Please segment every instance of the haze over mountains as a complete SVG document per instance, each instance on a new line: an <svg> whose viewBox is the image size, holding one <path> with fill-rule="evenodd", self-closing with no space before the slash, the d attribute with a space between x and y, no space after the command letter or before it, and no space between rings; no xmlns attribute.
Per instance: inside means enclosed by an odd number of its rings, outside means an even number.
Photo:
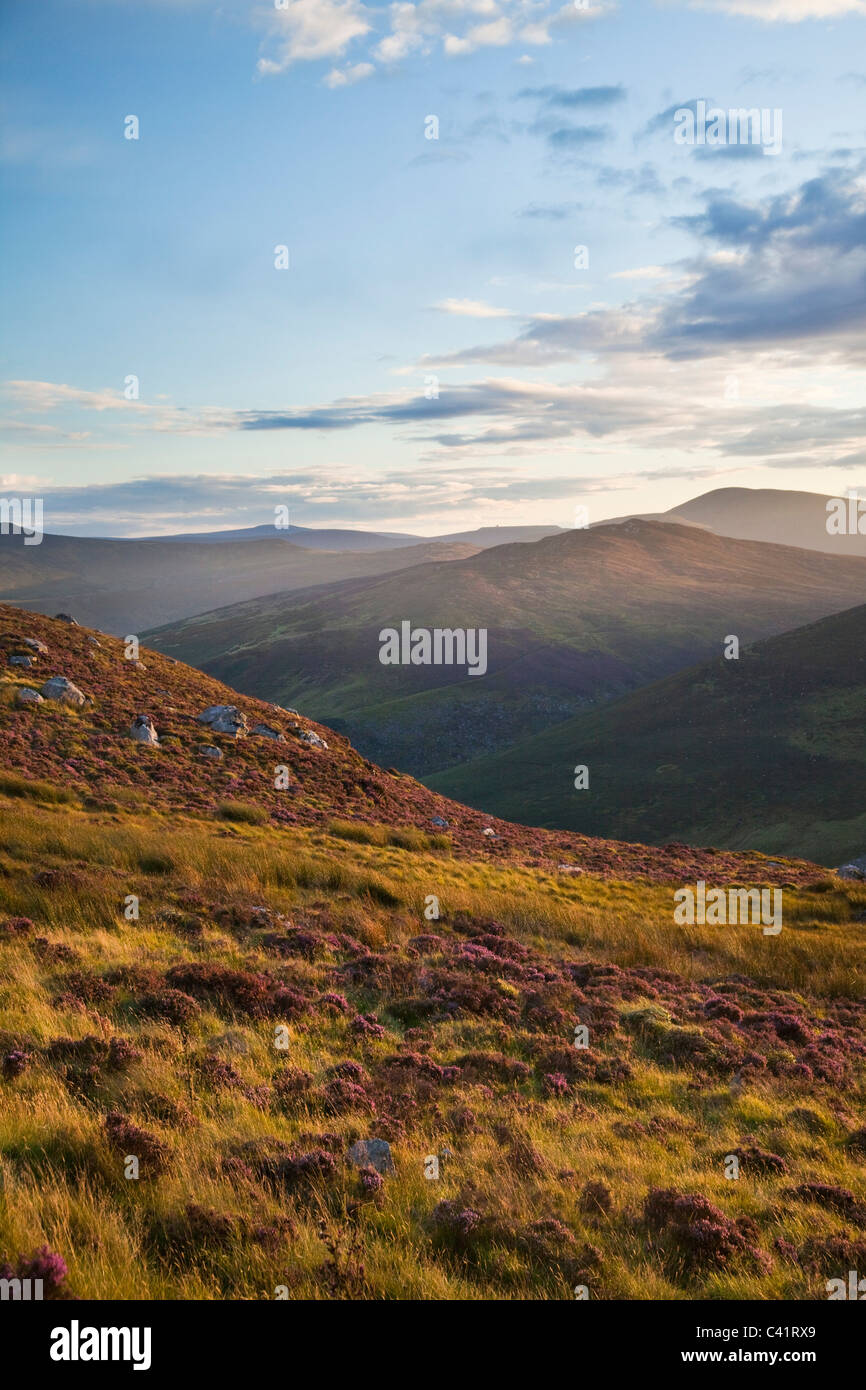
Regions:
<svg viewBox="0 0 866 1390"><path fill-rule="evenodd" d="M155 540L116 540L46 535L39 546L26 546L18 535L0 536L0 599L50 616L60 610L72 611L79 621L119 635L141 632L149 626L190 616L218 605L357 576L368 576L435 559L463 558L475 552L471 545L433 542L369 552L318 550L278 538L272 526L266 539L221 542L181 541L171 545Z"/></svg>
<svg viewBox="0 0 866 1390"><path fill-rule="evenodd" d="M733 849L746 845L774 855L795 852L831 866L862 854L866 835L866 604L744 648L737 661L718 656L510 746L504 753L472 761L426 780L433 789L497 815L541 825L657 844L683 840ZM589 768L589 788L575 789L573 771L579 763Z"/></svg>
<svg viewBox="0 0 866 1390"><path fill-rule="evenodd" d="M827 531L827 505L832 499L823 495L799 491L729 487L714 490L646 519L666 520L702 526L719 535L740 539L758 540L816 550L839 555L866 555L866 512L861 531L836 535ZM613 520L622 521L632 518L624 517Z"/></svg>
<svg viewBox="0 0 866 1390"><path fill-rule="evenodd" d="M528 545L500 546L461 560L417 566L393 576L354 580L293 595L275 595L162 627L148 634L149 643L251 694L299 707L346 733L367 756L421 776L442 770L541 730L601 700L614 697L719 652L727 633L751 642L862 602L866 591L866 559L718 537L702 529L649 521L631 521L611 526L568 532ZM423 628L486 628L489 666L482 680L455 666L384 666L379 660L379 632L404 620Z"/></svg>
<svg viewBox="0 0 866 1390"><path fill-rule="evenodd" d="M562 528L554 526L488 526L462 532L427 537L404 533L374 532L334 528L315 529L291 525L285 528L275 528L272 523L240 529L200 533L175 534L149 538L154 540L212 543L278 538L306 548L342 551L372 551L411 547L433 542L448 543L464 543L479 549L512 542L531 542L559 532Z"/></svg>

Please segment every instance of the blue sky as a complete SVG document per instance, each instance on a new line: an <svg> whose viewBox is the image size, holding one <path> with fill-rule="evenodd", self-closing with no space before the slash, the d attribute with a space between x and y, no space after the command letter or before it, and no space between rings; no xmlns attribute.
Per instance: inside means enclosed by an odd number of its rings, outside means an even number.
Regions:
<svg viewBox="0 0 866 1390"><path fill-rule="evenodd" d="M570 523L579 504L596 520L634 510L662 510L713 486L771 486L839 493L866 480L866 3L862 0L590 0L587 8L539 0L429 0L374 6L355 0L286 0L286 4L163 0L78 0L77 4L7 0L0 25L3 72L3 493L44 496L46 530L88 534L142 534L260 524L287 502L294 522L435 533L479 524ZM782 150L772 155L760 144L678 145L674 112L697 104L781 112ZM275 269L275 246L288 246L289 269ZM139 118L139 139L123 137L127 116ZM135 375L139 399L124 399L124 381Z"/></svg>

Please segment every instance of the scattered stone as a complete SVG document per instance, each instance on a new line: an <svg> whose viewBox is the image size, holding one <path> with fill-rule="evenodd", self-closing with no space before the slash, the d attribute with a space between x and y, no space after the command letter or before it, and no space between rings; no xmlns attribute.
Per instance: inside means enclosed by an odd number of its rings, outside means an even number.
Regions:
<svg viewBox="0 0 866 1390"><path fill-rule="evenodd" d="M438 815L432 817L431 822L432 825L438 828L447 828L449 824L448 820Z"/></svg>
<svg viewBox="0 0 866 1390"><path fill-rule="evenodd" d="M227 734L235 737L247 735L248 727L246 717L235 705L215 705L209 707L197 716L198 721L207 725L215 732Z"/></svg>
<svg viewBox="0 0 866 1390"><path fill-rule="evenodd" d="M138 742L154 745L159 742L158 735L152 720L148 715L140 714L135 717L129 731L131 737Z"/></svg>
<svg viewBox="0 0 866 1390"><path fill-rule="evenodd" d="M866 879L866 856L862 856L839 867L836 871L839 877L847 879L862 880Z"/></svg>
<svg viewBox="0 0 866 1390"><path fill-rule="evenodd" d="M22 654L14 654L9 659L9 665L27 668L31 668L34 664L34 660L31 656Z"/></svg>
<svg viewBox="0 0 866 1390"><path fill-rule="evenodd" d="M252 731L253 735L279 741L285 741L285 735L279 731L263 723L259 723L253 727Z"/></svg>
<svg viewBox="0 0 866 1390"><path fill-rule="evenodd" d="M299 739L304 742L313 747L327 749L328 745L314 730L302 730L299 735Z"/></svg>
<svg viewBox="0 0 866 1390"><path fill-rule="evenodd" d="M48 645L38 639L27 637L22 639L23 644L40 654L48 654L49 650Z"/></svg>
<svg viewBox="0 0 866 1390"><path fill-rule="evenodd" d="M55 615L55 620L64 622L68 624L76 626L78 625L75 619L68 614L64 613L59 613Z"/></svg>
<svg viewBox="0 0 866 1390"><path fill-rule="evenodd" d="M88 636L88 642L92 645L100 648L102 644L101 644L98 639L92 636Z"/></svg>
<svg viewBox="0 0 866 1390"><path fill-rule="evenodd" d="M36 690L29 687L21 687L16 694L16 704L22 705L43 703L43 698Z"/></svg>
<svg viewBox="0 0 866 1390"><path fill-rule="evenodd" d="M142 661L137 659L127 662L135 670L143 672L147 670L147 665Z"/></svg>
<svg viewBox="0 0 866 1390"><path fill-rule="evenodd" d="M198 751L201 756L216 760L222 760L224 755L221 749L213 745L200 745Z"/></svg>
<svg viewBox="0 0 866 1390"><path fill-rule="evenodd" d="M380 1173L390 1175L396 1171L392 1157L390 1145L387 1141L375 1138L364 1140L358 1140L348 1150L348 1159L359 1168L371 1168Z"/></svg>
<svg viewBox="0 0 866 1390"><path fill-rule="evenodd" d="M583 874L584 870L579 866L565 863L561 863L557 866L558 872L566 874L572 874L576 875Z"/></svg>
<svg viewBox="0 0 866 1390"><path fill-rule="evenodd" d="M40 693L46 699L79 708L87 704L87 698L81 690L65 677L56 675L44 683Z"/></svg>
<svg viewBox="0 0 866 1390"><path fill-rule="evenodd" d="M495 830L491 827L484 827L482 832L484 836L493 838L497 838Z"/></svg>

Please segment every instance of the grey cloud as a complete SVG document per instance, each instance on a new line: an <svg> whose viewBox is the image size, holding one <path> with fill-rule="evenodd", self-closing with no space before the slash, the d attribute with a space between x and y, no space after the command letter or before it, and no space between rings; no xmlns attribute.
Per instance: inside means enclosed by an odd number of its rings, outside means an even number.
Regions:
<svg viewBox="0 0 866 1390"><path fill-rule="evenodd" d="M626 88L622 84L616 85L568 89L552 85L533 88L525 88L516 94L519 99L536 99L542 101L549 106L570 109L614 105L626 99Z"/></svg>

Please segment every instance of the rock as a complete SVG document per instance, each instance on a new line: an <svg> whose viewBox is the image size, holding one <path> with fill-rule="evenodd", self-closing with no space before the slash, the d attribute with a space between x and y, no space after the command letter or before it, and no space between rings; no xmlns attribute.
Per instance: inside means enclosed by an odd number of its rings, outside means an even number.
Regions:
<svg viewBox="0 0 866 1390"><path fill-rule="evenodd" d="M485 827L482 832L484 836L491 837L496 837L496 831L491 827Z"/></svg>
<svg viewBox="0 0 866 1390"><path fill-rule="evenodd" d="M159 742L158 735L152 720L148 715L140 714L135 717L129 731L131 737L138 742L154 745Z"/></svg>
<svg viewBox="0 0 866 1390"><path fill-rule="evenodd" d="M21 654L14 654L9 659L10 666L17 666L27 668L31 668L34 663L33 658L27 655Z"/></svg>
<svg viewBox="0 0 866 1390"><path fill-rule="evenodd" d="M200 745L198 751L201 756L216 760L222 760L224 755L221 749L213 745Z"/></svg>
<svg viewBox="0 0 866 1390"><path fill-rule="evenodd" d="M580 874L584 873L583 868L575 865L565 863L561 863L557 865L558 872L566 874Z"/></svg>
<svg viewBox="0 0 866 1390"><path fill-rule="evenodd" d="M313 747L327 749L328 745L314 730L302 730L299 734L299 739L304 742Z"/></svg>
<svg viewBox="0 0 866 1390"><path fill-rule="evenodd" d="M45 699L80 708L87 702L87 698L81 690L65 677L56 675L44 683L40 693Z"/></svg>
<svg viewBox="0 0 866 1390"><path fill-rule="evenodd" d="M75 619L68 614L64 613L59 613L55 615L55 620L64 622L68 624L77 626L78 625Z"/></svg>
<svg viewBox="0 0 866 1390"><path fill-rule="evenodd" d="M143 672L147 670L147 665L142 661L137 659L135 660L131 660L128 664L135 670Z"/></svg>
<svg viewBox="0 0 866 1390"><path fill-rule="evenodd" d="M449 824L448 820L438 815L431 818L431 824L438 828L447 828Z"/></svg>
<svg viewBox="0 0 866 1390"><path fill-rule="evenodd" d="M259 723L253 727L252 731L253 735L267 738L279 741L285 741L285 735L279 731L263 723Z"/></svg>
<svg viewBox="0 0 866 1390"><path fill-rule="evenodd" d="M101 644L98 639L92 636L88 636L88 642L93 645L97 647L101 647Z"/></svg>
<svg viewBox="0 0 866 1390"><path fill-rule="evenodd" d="M359 1168L371 1167L380 1173L390 1175L396 1171L391 1154L390 1144L386 1141L375 1138L364 1140L358 1140L348 1150L348 1159Z"/></svg>
<svg viewBox="0 0 866 1390"><path fill-rule="evenodd" d="M208 725L214 732L227 734L236 737L246 735L248 728L246 716L233 705L215 705L209 707L197 716L198 721Z"/></svg>
<svg viewBox="0 0 866 1390"><path fill-rule="evenodd" d="M45 643L38 639L27 637L22 640L23 644L40 654L48 654L49 648Z"/></svg>
<svg viewBox="0 0 866 1390"><path fill-rule="evenodd" d="M43 697L34 689L27 687L21 687L16 693L15 702L20 705L38 704L43 702Z"/></svg>
<svg viewBox="0 0 866 1390"><path fill-rule="evenodd" d="M836 871L839 877L847 879L862 880L866 879L866 855L855 860L853 860L839 867Z"/></svg>

